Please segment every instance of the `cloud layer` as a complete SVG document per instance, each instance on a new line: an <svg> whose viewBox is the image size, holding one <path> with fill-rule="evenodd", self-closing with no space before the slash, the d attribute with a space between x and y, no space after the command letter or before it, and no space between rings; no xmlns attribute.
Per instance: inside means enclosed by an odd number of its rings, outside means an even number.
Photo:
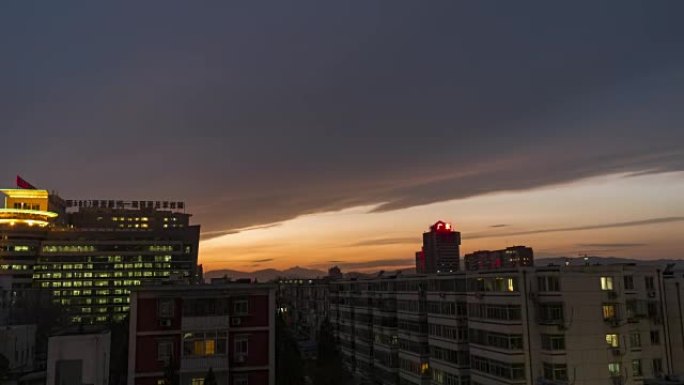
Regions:
<svg viewBox="0 0 684 385"><path fill-rule="evenodd" d="M44 5L39 9L25 1L0 5L0 40L6 60L0 61L0 123L6 143L29 144L41 151L27 151L27 144L5 148L0 177L8 182L17 171L36 184L59 191L67 198L186 199L207 237L221 235L306 214L375 203L384 211L501 191L521 190L616 172L653 173L684 169L684 109L684 25L679 20L684 4L676 2L567 3L423 3L396 1L391 5L308 2L295 9L289 4L221 4L211 8L172 1L136 4L134 9L122 4Z"/></svg>

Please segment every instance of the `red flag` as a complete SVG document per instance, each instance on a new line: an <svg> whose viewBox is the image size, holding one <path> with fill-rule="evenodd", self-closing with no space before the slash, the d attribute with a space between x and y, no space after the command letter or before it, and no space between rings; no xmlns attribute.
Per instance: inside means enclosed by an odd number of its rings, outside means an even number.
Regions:
<svg viewBox="0 0 684 385"><path fill-rule="evenodd" d="M36 189L36 187L35 187L25 180L18 175L16 177L16 186L22 189Z"/></svg>

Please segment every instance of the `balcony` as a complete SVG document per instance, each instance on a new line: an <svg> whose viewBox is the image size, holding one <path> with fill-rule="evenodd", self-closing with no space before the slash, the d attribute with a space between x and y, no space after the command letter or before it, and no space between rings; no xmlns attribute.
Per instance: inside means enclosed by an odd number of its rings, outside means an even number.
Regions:
<svg viewBox="0 0 684 385"><path fill-rule="evenodd" d="M195 357L185 356L181 358L180 367L181 371L205 371L209 368L213 368L215 370L227 370L229 367L229 361L228 357L224 355L218 356L207 356Z"/></svg>
<svg viewBox="0 0 684 385"><path fill-rule="evenodd" d="M221 316L184 316L182 319L181 329L186 330L200 330L215 329L228 328L230 325L230 317L226 315Z"/></svg>

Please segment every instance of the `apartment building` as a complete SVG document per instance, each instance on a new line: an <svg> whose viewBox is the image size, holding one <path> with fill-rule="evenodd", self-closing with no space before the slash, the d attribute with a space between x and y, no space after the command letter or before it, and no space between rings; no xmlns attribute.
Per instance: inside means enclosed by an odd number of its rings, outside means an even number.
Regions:
<svg viewBox="0 0 684 385"><path fill-rule="evenodd" d="M239 283L231 283L219 285L173 285L140 288L132 293L129 344L128 385L158 385L170 380L181 385L201 385L210 368L215 375L218 384L245 385L275 385L275 286L267 284Z"/></svg>
<svg viewBox="0 0 684 385"><path fill-rule="evenodd" d="M431 275L383 276L369 279L339 280L331 283L330 312L346 365L362 380L375 384L465 385L542 384L641 384L647 379L684 371L684 350L672 341L674 324L682 331L681 302L675 302L684 276L670 278L671 284L664 284L659 268L624 264L596 266L555 266ZM664 286L672 292L666 301ZM681 342L684 332L675 335Z"/></svg>
<svg viewBox="0 0 684 385"><path fill-rule="evenodd" d="M328 307L329 279L325 278L323 279L283 279L278 281L277 304L278 308L289 327L295 330L297 339L316 340L321 323L328 317Z"/></svg>

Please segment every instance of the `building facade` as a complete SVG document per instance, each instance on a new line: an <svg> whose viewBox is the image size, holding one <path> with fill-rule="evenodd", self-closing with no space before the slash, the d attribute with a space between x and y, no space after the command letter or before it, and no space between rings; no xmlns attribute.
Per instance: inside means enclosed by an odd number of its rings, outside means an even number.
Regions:
<svg viewBox="0 0 684 385"><path fill-rule="evenodd" d="M15 373L31 372L34 368L34 363L36 347L36 325L31 324L27 325L12 325L0 326L0 355L4 356L8 361L8 371Z"/></svg>
<svg viewBox="0 0 684 385"><path fill-rule="evenodd" d="M464 270L469 271L504 269L508 269L520 267L528 267L534 265L534 254L532 248L523 246L514 246L499 250L482 250L471 253L464 256Z"/></svg>
<svg viewBox="0 0 684 385"><path fill-rule="evenodd" d="M68 321L81 324L104 323L123 320L130 309L129 296L132 288L172 280L198 281L197 264L199 236L199 226L190 224L183 202L129 201L111 200L65 201L45 190L25 189L3 189L4 207L0 209L0 281L4 283L0 293L0 305L6 318L12 319L12 312L18 313L31 308L37 296L49 295L52 302L64 309Z"/></svg>
<svg viewBox="0 0 684 385"><path fill-rule="evenodd" d="M210 367L213 371L218 384L245 385L275 385L275 286L267 284L234 283L222 285L171 285L155 287L141 287L132 293L129 342L128 385L158 385L173 376L181 385L201 385Z"/></svg>
<svg viewBox="0 0 684 385"><path fill-rule="evenodd" d="M655 267L624 265L599 266L557 266L432 275L394 276L352 280L339 280L331 283L330 314L345 363L354 374L368 383L379 384L461 385L546 384L642 384L645 380L684 371L681 338L672 328L683 330L676 284L684 278L674 276L669 283L663 283L662 272ZM665 300L665 290L672 291Z"/></svg>

